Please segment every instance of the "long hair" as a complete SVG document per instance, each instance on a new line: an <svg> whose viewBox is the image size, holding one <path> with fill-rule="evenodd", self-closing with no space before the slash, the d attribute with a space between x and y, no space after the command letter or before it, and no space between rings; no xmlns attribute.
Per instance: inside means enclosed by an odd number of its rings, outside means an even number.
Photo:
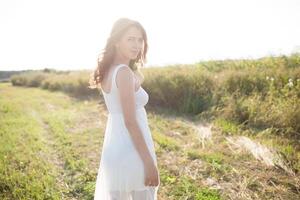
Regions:
<svg viewBox="0 0 300 200"><path fill-rule="evenodd" d="M146 61L146 56L148 48L147 37L146 31L140 23L136 21L126 18L120 18L114 23L109 37L107 40L106 45L100 54L97 61L97 67L91 75L89 82L89 88L100 88L101 82L108 70L112 63L115 56L116 50L115 44L119 41L127 30L132 27L135 27L141 30L144 42L144 46L137 56L137 58L129 61L129 66L133 71L141 74L139 68L143 66Z"/></svg>

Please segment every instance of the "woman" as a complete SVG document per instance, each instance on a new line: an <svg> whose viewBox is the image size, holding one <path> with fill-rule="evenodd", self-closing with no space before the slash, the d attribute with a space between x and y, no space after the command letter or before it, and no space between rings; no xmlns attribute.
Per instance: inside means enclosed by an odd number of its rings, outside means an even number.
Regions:
<svg viewBox="0 0 300 200"><path fill-rule="evenodd" d="M148 47L146 32L139 22L125 18L121 18L115 22L112 29L102 56L98 61L98 66L93 75L90 83L92 88L99 87L103 95L108 112L109 112L106 127L104 141L101 156L100 165L97 177L94 200L156 200L158 188L160 183L154 144L148 124L147 115L146 111L144 107L147 103L149 99L149 94L140 86L143 80L143 76L138 69L138 64L143 65L145 60Z"/></svg>

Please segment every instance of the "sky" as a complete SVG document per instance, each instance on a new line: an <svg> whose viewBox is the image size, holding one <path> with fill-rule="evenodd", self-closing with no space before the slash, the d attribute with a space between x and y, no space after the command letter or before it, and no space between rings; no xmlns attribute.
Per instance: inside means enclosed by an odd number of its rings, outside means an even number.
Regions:
<svg viewBox="0 0 300 200"><path fill-rule="evenodd" d="M207 60L249 58L257 58L270 55L288 55L293 52L300 50L300 0L294 0L153 0L149 1L143 0L0 0L0 70L18 70L51 68L62 70L95 69L97 62L97 58L104 47L114 22L121 17L126 17L139 21L147 32L149 47L146 66L162 66L170 64L181 64L194 63Z"/></svg>

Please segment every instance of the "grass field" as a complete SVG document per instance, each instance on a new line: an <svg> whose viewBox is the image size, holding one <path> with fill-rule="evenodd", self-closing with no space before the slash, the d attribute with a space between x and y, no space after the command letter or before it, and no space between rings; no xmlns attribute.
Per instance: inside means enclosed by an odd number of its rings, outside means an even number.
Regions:
<svg viewBox="0 0 300 200"><path fill-rule="evenodd" d="M15 87L8 83L0 83L0 199L6 200L29 199L77 199L92 200L95 187L95 182L101 154L100 155L105 130L107 114L103 99L77 99L59 91L53 92L39 88ZM300 199L300 180L288 161L277 152L293 153L293 146L265 130L245 130L237 125L220 118L205 124L193 117L175 114L169 111L148 106L146 108L158 158L161 185L159 191L159 200L204 200L233 199ZM251 152L251 146L261 147L263 154Z"/></svg>

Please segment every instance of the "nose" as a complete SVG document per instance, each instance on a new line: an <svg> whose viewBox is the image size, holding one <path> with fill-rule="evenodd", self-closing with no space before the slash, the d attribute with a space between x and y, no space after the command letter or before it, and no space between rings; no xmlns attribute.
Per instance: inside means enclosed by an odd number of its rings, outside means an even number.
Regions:
<svg viewBox="0 0 300 200"><path fill-rule="evenodd" d="M135 40L134 45L134 49L139 50L143 49L142 48L142 43L137 40Z"/></svg>
<svg viewBox="0 0 300 200"><path fill-rule="evenodd" d="M137 51L139 47L139 44L137 40L136 39L134 43L134 47Z"/></svg>

